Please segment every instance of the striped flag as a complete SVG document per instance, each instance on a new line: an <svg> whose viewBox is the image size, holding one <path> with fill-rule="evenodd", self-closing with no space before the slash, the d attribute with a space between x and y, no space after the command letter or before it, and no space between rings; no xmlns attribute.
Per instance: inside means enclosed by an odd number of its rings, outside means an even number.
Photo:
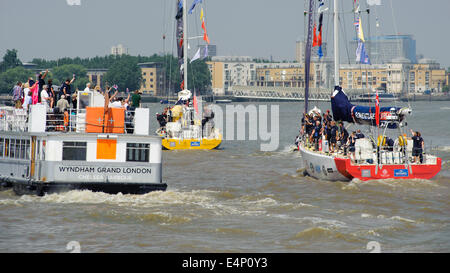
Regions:
<svg viewBox="0 0 450 273"><path fill-rule="evenodd" d="M379 127L380 121L380 105L379 101L378 90L376 92L376 106L375 104L376 110L375 116L376 120L376 124L378 128Z"/></svg>

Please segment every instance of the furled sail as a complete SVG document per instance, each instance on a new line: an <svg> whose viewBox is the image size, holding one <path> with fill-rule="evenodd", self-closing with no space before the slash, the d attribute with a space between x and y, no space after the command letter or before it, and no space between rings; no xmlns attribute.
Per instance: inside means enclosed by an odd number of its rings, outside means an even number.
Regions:
<svg viewBox="0 0 450 273"><path fill-rule="evenodd" d="M184 69L183 65L184 59L184 52L183 48L184 44L188 41L183 41L183 30L184 32L183 25L183 4L182 0L178 0L177 5L177 13L175 18L177 22L176 32L178 60L178 64L180 68L181 83L180 87L182 91L184 88Z"/></svg>
<svg viewBox="0 0 450 273"><path fill-rule="evenodd" d="M376 119L376 107L364 106L359 106L351 104L347 96L340 86L335 86L335 89L331 97L331 104L334 120L339 121L344 121L366 125L377 126ZM398 127L398 123L404 120L405 115L410 113L410 110L406 108L394 107L380 107L379 116L380 126L382 127L386 126L390 129L395 129Z"/></svg>

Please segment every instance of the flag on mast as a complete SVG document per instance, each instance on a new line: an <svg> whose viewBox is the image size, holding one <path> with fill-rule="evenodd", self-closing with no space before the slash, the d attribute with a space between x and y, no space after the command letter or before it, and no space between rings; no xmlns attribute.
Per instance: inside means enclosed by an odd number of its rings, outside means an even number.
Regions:
<svg viewBox="0 0 450 273"><path fill-rule="evenodd" d="M191 63L196 60L201 58L200 57L201 48L199 47L197 51L193 57L190 62Z"/></svg>
<svg viewBox="0 0 450 273"><path fill-rule="evenodd" d="M190 8L188 13L191 14L192 14L192 13L194 9L197 4L202 3L202 0L194 0L194 1L191 6L191 8Z"/></svg>
<svg viewBox="0 0 450 273"><path fill-rule="evenodd" d="M376 121L376 126L379 127L380 121L380 105L379 101L378 90L376 92L376 111L375 115Z"/></svg>

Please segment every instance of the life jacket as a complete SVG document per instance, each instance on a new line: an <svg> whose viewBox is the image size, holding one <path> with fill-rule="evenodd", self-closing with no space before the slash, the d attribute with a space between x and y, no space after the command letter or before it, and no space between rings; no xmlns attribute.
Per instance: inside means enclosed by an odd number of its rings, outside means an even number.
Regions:
<svg viewBox="0 0 450 273"><path fill-rule="evenodd" d="M69 116L68 112L64 112L64 126L67 128L69 125Z"/></svg>

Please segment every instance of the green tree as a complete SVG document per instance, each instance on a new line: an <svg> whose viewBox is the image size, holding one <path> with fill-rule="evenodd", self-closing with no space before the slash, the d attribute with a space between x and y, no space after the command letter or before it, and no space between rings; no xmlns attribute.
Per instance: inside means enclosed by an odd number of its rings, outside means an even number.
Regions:
<svg viewBox="0 0 450 273"><path fill-rule="evenodd" d="M15 49L9 50L9 48L3 58L3 60L0 64L0 72L3 72L11 68L17 67L22 65L21 61L18 59L17 54L17 50Z"/></svg>
<svg viewBox="0 0 450 273"><path fill-rule="evenodd" d="M143 79L142 78L141 70L137 64L137 60L128 56L123 56L118 58L116 62L110 67L104 78L105 82L110 86L114 85L118 85L120 91L125 91L127 87L130 90L136 90L140 88Z"/></svg>
<svg viewBox="0 0 450 273"><path fill-rule="evenodd" d="M15 84L19 81L23 83L27 82L29 77L33 77L35 73L20 66L18 67L11 68L4 72L0 74L0 93L11 93L11 91Z"/></svg>
<svg viewBox="0 0 450 273"><path fill-rule="evenodd" d="M53 78L53 83L60 85L67 79L71 80L74 74L76 75L76 79L72 84L72 92L76 90L83 90L85 87L87 82L89 81L87 75L86 69L84 66L75 64L66 64L53 68L52 72Z"/></svg>
<svg viewBox="0 0 450 273"><path fill-rule="evenodd" d="M196 91L198 95L199 94L206 94L211 88L211 77L209 69L207 64L202 60L195 60L192 64L188 65L188 87L192 92Z"/></svg>

